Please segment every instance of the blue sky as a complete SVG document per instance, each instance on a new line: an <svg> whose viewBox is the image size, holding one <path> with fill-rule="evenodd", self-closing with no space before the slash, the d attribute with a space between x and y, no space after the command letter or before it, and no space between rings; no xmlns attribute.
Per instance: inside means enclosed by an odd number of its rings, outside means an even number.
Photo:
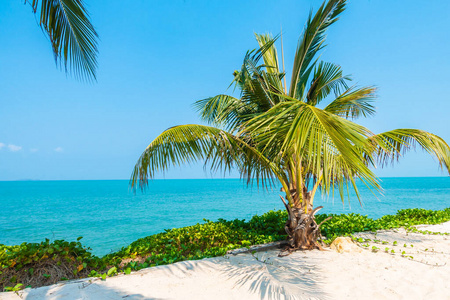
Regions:
<svg viewBox="0 0 450 300"><path fill-rule="evenodd" d="M317 8L322 1L199 1L195 0L151 1L147 0L125 1L86 1L94 25L100 36L98 82L91 84L80 82L58 70L55 66L49 43L38 26L29 6L18 0L3 0L0 8L0 180L36 179L44 180L91 179L128 179L134 164L145 147L163 130L174 125L199 122L191 105L196 100L226 92L234 70L240 67L245 52L256 47L253 32L278 34L282 24L286 69L290 73L296 44L311 7ZM450 142L448 76L450 66L449 1L410 1L350 0L340 20L329 30L326 49L321 58L341 65L345 73L353 76L355 84L378 86L378 115L360 122L376 133L397 128L419 128L435 133ZM375 171L380 176L443 176L436 162L422 151L408 153L395 167ZM210 178L211 174L198 165L170 170L164 178Z"/></svg>

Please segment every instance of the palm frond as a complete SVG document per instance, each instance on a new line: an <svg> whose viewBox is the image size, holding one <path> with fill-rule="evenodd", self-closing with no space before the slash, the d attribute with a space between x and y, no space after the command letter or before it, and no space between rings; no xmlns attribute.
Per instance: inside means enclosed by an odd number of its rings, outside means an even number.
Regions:
<svg viewBox="0 0 450 300"><path fill-rule="evenodd" d="M296 99L302 99L306 93L307 88L310 81L310 78L312 73L319 58L317 58L314 62L310 64L310 66L300 77L297 83L297 87L296 94L299 95Z"/></svg>
<svg viewBox="0 0 450 300"><path fill-rule="evenodd" d="M306 163L303 168L312 176L317 178L323 173L325 190L329 191L333 182L337 178L348 178L356 176L367 182L375 188L379 188L376 177L367 165L371 157L362 157L359 149L365 149L368 153L372 146L366 139L373 134L364 127L350 121L334 115L295 99L286 97L287 100L278 104L268 111L255 117L248 121L245 129L252 137L257 145L263 145L264 148L260 148L261 153L270 159L273 154L280 153L286 160L293 156Z"/></svg>
<svg viewBox="0 0 450 300"><path fill-rule="evenodd" d="M193 105L199 113L202 120L206 122L220 127L225 126L228 130L232 130L242 122L248 116L257 112L258 108L257 104L253 103L245 103L240 99L227 95L221 94L216 96L196 101Z"/></svg>
<svg viewBox="0 0 450 300"><path fill-rule="evenodd" d="M97 40L98 36L94 28L89 19L89 15L85 8L82 0L25 0L30 3L35 13L40 12L40 26L48 34L52 47L55 61L61 65L64 65L65 71L72 73L79 79L96 80L97 56L98 51L97 46Z"/></svg>
<svg viewBox="0 0 450 300"><path fill-rule="evenodd" d="M299 40L294 60L289 96L298 99L302 96L298 94L299 86L303 82L298 80L303 77L304 73L311 67L310 65L319 51L324 47L325 35L327 28L332 24L338 20L338 16L345 8L345 4L346 0L330 0L328 3L324 2L313 17L310 15L303 33Z"/></svg>
<svg viewBox="0 0 450 300"><path fill-rule="evenodd" d="M316 105L319 103L333 91L337 97L341 92L341 90L348 90L347 82L352 79L348 76L343 76L341 67L335 64L327 62L320 62L316 68L311 83L311 85L306 96L306 102L311 105Z"/></svg>
<svg viewBox="0 0 450 300"><path fill-rule="evenodd" d="M233 81L230 86L235 82L237 86L241 87L242 84L245 83L247 78L251 78L255 75L259 74L261 77L261 72L267 65L259 65L260 59L264 57L267 52L271 52L278 37L277 37L267 40L260 48L251 50L252 51L247 51L240 71L239 72L235 71L235 77Z"/></svg>
<svg viewBox="0 0 450 300"><path fill-rule="evenodd" d="M277 40L278 37L273 38L270 34L256 34L255 32L255 36L258 43L260 47L260 49L264 47L269 44L271 45L263 54L263 58L267 71L267 73L280 73L279 68L277 52L277 50L273 42Z"/></svg>
<svg viewBox="0 0 450 300"><path fill-rule="evenodd" d="M241 92L241 99L247 103L256 104L259 108L259 112L265 111L271 108L275 103L274 99L269 91L269 87L264 79L264 70L261 77L257 76L248 80L245 86Z"/></svg>
<svg viewBox="0 0 450 300"><path fill-rule="evenodd" d="M381 166L387 165L388 163L392 163L399 159L399 157L407 151L415 148L417 145L438 159L440 167L445 170L450 174L450 147L441 137L422 130L414 129L397 129L378 134L367 139L377 147L374 152Z"/></svg>
<svg viewBox="0 0 450 300"><path fill-rule="evenodd" d="M275 163L269 161L254 148L238 137L218 128L200 125L186 125L176 126L168 129L158 136L145 150L140 157L135 166L130 181L131 186L135 188L137 184L142 190L146 186L149 178L153 178L157 172L165 172L171 166L178 166L191 163L195 161L204 161L205 165L210 165L212 171L223 170L225 173L235 167L238 169L242 177L246 179L248 183L255 181L259 184L267 185L271 183L273 178L283 176L283 172L279 169Z"/></svg>
<svg viewBox="0 0 450 300"><path fill-rule="evenodd" d="M361 116L365 117L370 116L375 114L375 107L371 104L375 99L376 88L372 87L365 87L356 89L352 88L347 89L344 93L340 95L328 105L324 110L333 114L346 118L350 118L355 119Z"/></svg>

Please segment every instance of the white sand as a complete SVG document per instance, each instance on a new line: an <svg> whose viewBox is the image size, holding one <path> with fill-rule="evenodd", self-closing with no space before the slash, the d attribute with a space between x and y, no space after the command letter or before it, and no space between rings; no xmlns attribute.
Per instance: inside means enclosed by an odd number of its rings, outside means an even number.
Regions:
<svg viewBox="0 0 450 300"><path fill-rule="evenodd" d="M361 253L346 253L340 254L333 251L316 251L298 252L286 257L278 258L278 250L258 252L253 255L248 253L195 261L180 262L170 265L145 269L131 274L108 278L105 282L98 279L88 279L63 283L35 289L27 289L16 294L12 292L0 294L0 299L167 299L450 299L450 236L407 233L403 229L379 232L375 238L389 243L370 243L370 250L373 244L382 250L375 253L367 249ZM444 232L450 232L450 222L439 225L421 226L418 229ZM362 233L358 236L374 239L374 234ZM385 248L394 249L395 254L384 253ZM414 259L402 257L403 252ZM393 246L393 241L397 241L397 246Z"/></svg>

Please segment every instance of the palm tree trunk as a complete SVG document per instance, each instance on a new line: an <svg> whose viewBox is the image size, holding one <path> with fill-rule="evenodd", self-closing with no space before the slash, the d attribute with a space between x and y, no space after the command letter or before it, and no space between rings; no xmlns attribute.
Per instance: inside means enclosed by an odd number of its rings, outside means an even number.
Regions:
<svg viewBox="0 0 450 300"><path fill-rule="evenodd" d="M321 206L314 209L310 206L310 198L311 194L307 192L304 192L302 201L298 199L298 194L292 193L294 196L293 206L289 205L282 196L280 196L288 212L288 220L286 221L285 230L288 235L288 250L292 251L295 250L307 250L318 249L322 250L322 248L318 241L320 234L320 224L316 223L314 215L323 207Z"/></svg>

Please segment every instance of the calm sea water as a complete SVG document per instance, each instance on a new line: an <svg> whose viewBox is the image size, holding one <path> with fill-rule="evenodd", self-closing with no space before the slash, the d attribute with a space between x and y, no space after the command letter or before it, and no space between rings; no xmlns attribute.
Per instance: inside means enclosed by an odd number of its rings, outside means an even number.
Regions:
<svg viewBox="0 0 450 300"><path fill-rule="evenodd" d="M171 228L185 226L203 222L204 218L214 220L219 218L230 219L248 219L252 216L283 207L278 195L282 193L277 190L266 191L255 187L249 189L239 179L207 179L203 180L154 180L145 194L129 192L127 180L107 181L32 181L0 182L0 244L14 245L24 242L39 242L45 238L74 240L79 236L83 236L82 242L93 249L94 254L102 255L119 249L137 239ZM316 205L324 205L323 213L345 213L352 212L364 214L374 218L387 214L393 214L399 209L416 207L432 209L442 209L450 206L450 177L427 177L425 178L382 178L384 195L377 198L368 190L362 188L363 208L354 196L350 197L351 208L347 202L343 205L339 198L334 199L316 199Z"/></svg>

